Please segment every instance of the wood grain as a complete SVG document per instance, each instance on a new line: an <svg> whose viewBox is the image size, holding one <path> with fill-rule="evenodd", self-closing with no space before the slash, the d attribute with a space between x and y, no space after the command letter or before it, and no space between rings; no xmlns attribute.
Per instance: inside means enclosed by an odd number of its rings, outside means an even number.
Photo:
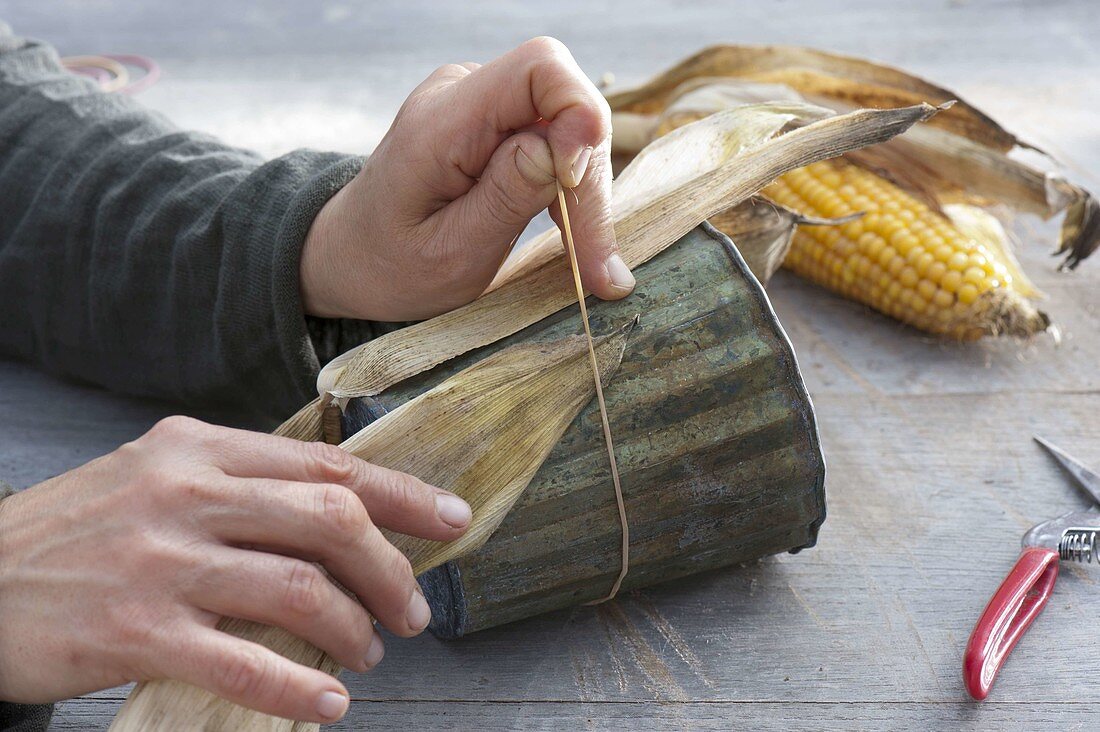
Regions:
<svg viewBox="0 0 1100 732"><path fill-rule="evenodd" d="M475 729L490 732L504 732L518 729L551 732L562 730L637 730L641 732L662 732L673 729L725 732L748 719L754 720L752 729L764 732L877 732L883 729L941 729L948 726L953 730L1063 729L1082 730L1091 728L1100 712L1100 703L1067 703L1038 707L1019 703L986 702L979 716L968 703L890 702L873 705L854 703L746 702L629 702L625 703L481 702L450 700L443 702L386 701L363 703L359 721L347 718L325 730L362 730L367 723L371 729L404 729L413 717L425 728L445 732L464 732ZM98 702L75 707L69 702L58 712L60 717L51 730L81 730L102 729L110 714L110 702Z"/></svg>

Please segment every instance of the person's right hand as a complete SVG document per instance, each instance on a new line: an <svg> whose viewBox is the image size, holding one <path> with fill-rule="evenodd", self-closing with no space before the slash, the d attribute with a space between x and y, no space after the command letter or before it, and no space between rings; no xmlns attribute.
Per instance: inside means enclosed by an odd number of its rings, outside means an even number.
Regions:
<svg viewBox="0 0 1100 732"><path fill-rule="evenodd" d="M249 708L299 721L330 722L346 713L349 694L339 681L325 673L298 665L263 647L216 630L220 617L237 617L280 626L323 649L346 668L364 672L380 662L384 649L367 611L395 634L409 637L425 629L431 615L406 558L384 538L377 526L433 540L453 540L463 533L471 518L469 506L456 496L404 474L368 464L335 447L208 425L192 419L172 416L114 452L0 502L0 699L25 703L51 701L132 681L166 678L182 680ZM314 565L316 560L363 603L346 596Z"/></svg>
<svg viewBox="0 0 1100 732"><path fill-rule="evenodd" d="M300 287L305 312L320 317L398 322L429 318L471 302L486 289L530 220L549 207L551 218L563 223L557 201L558 184L575 191L570 197L578 267L586 290L606 300L626 297L636 284L617 247L613 223L610 106L560 41L540 36L483 65L468 62L440 67L409 95L389 130L356 177L329 200L313 221L303 246L300 265Z"/></svg>

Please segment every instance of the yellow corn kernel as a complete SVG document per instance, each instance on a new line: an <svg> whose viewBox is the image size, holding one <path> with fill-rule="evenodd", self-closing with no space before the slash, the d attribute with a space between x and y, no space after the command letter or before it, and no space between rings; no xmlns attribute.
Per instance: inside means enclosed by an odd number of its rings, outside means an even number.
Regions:
<svg viewBox="0 0 1100 732"><path fill-rule="evenodd" d="M927 279L921 279L917 285L917 292L924 300L932 300L937 292L937 286L931 281Z"/></svg>
<svg viewBox="0 0 1100 732"><path fill-rule="evenodd" d="M963 279L961 272L954 270L950 270L944 274L940 281L940 287L950 293L957 293L960 286L962 285Z"/></svg>

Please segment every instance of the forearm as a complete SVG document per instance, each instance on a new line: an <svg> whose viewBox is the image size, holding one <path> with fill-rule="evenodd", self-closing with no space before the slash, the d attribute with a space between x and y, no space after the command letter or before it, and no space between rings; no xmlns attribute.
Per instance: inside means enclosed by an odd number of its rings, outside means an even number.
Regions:
<svg viewBox="0 0 1100 732"><path fill-rule="evenodd" d="M352 338L341 338L336 321L306 323L299 294L299 254L311 222L328 198L353 177L363 161L347 156L301 150L267 163L248 151L228 147L207 136L181 131L125 96L105 95L61 69L52 48L15 38L0 27L0 354L32 360L47 370L130 393L245 406L272 416L285 416L310 398L319 358L309 331L336 350L370 336L370 325L350 324Z"/></svg>
<svg viewBox="0 0 1100 732"><path fill-rule="evenodd" d="M15 730L19 732L43 732L47 729L52 716L53 704L17 704L8 702L0 698L0 730ZM0 515L5 510L4 499L13 494L13 489L0 479Z"/></svg>

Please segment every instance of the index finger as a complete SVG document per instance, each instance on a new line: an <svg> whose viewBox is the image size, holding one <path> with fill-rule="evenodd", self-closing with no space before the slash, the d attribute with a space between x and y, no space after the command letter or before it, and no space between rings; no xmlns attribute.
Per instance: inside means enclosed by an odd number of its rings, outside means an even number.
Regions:
<svg viewBox="0 0 1100 732"><path fill-rule="evenodd" d="M408 474L369 463L333 445L315 442L303 442L283 437L228 428L218 427L213 430L209 448L213 464L227 475L238 478L257 478L308 483L337 484L352 490L359 498L377 524L404 533L441 540L452 540L464 532L471 519L470 507L455 494L428 484Z"/></svg>
<svg viewBox="0 0 1100 732"><path fill-rule="evenodd" d="M608 141L594 151L588 174L580 184L564 195L569 216L570 227L575 243L578 267L585 290L603 299L617 299L628 295L634 288L635 280L619 253L614 233L611 203L612 196L610 146ZM562 230L562 243L565 244L564 218L557 202L550 209L552 217Z"/></svg>
<svg viewBox="0 0 1100 732"><path fill-rule="evenodd" d="M579 268L585 288L602 299L618 299L632 292L634 279L619 253L613 228L610 147L610 110L602 95L580 69L566 47L552 38L535 38L459 80L462 95L492 101L491 106L480 111L480 118L458 116L457 122L468 127L491 124L493 133L471 138L486 149L478 149L471 155L488 157L511 131L543 121L557 176L563 187L574 189L576 206L570 207ZM559 226L563 223L556 203L550 209Z"/></svg>
<svg viewBox="0 0 1100 732"><path fill-rule="evenodd" d="M461 132L490 126L490 134L463 136L474 145L467 153L470 157L462 167L476 177L487 163L493 152L506 137L541 120L548 123L548 138L558 179L568 188L577 186L584 176L593 151L608 139L611 133L610 110L604 98L579 67L566 47L554 38L540 37L531 40L474 71L455 83L456 92L467 99L480 100L481 104L455 105L452 121Z"/></svg>

